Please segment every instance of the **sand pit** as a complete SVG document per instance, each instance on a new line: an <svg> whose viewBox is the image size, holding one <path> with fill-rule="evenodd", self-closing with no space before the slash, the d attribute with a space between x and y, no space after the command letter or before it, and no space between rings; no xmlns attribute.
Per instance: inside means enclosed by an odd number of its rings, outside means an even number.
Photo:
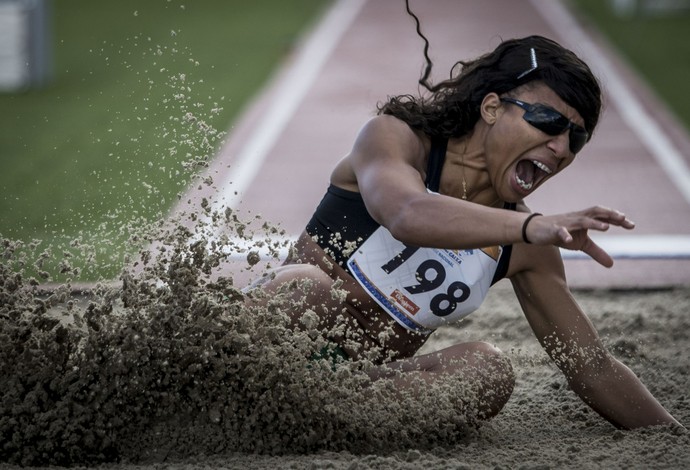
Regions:
<svg viewBox="0 0 690 470"><path fill-rule="evenodd" d="M371 383L364 372L367 363L332 363L313 358L327 344L315 331L289 332L278 302L261 309L244 307L240 290L227 278L210 278L206 275L223 260L201 242L190 243L185 230L177 228L175 241L141 273L125 273L121 285L94 287L86 295L72 296L67 285L47 294L13 269L13 245L6 241L3 265L0 344L2 393L0 427L0 460L13 465L74 465L103 468L185 468L201 466L223 468L682 468L690 466L690 435L683 429L666 427L636 431L617 431L580 401L537 344L505 280L495 287L484 306L457 327L438 330L424 348L424 352L462 341L487 340L507 351L517 374L517 388L505 409L493 420L475 429L471 410L461 410L459 405L473 390L452 377L413 396L399 396L386 381ZM690 421L688 364L690 288L653 291L580 291L575 294L613 352L637 373L662 404L683 423Z"/></svg>
<svg viewBox="0 0 690 470"><path fill-rule="evenodd" d="M461 326L442 330L426 345L430 348L443 347L458 341L487 339L509 352L518 377L516 390L502 413L474 434L424 449L409 448L388 452L371 452L361 455L350 452L317 452L301 455L265 456L241 453L170 462L170 468L186 468L189 464L206 465L217 468L298 468L371 469L512 468L624 468L629 469L670 468L677 469L690 467L690 436L686 430L663 428L628 431L617 430L593 412L569 390L562 375L550 362L537 343L519 310L509 285L495 287L484 306ZM690 388L688 351L690 318L690 289L643 292L576 291L576 297L586 309L614 354L635 371L652 392L683 425L690 421ZM133 468L125 465L116 468Z"/></svg>

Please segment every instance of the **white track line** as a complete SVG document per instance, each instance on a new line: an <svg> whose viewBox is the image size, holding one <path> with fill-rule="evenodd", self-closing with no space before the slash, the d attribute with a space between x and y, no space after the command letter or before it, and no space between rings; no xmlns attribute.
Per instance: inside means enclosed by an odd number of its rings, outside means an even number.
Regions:
<svg viewBox="0 0 690 470"><path fill-rule="evenodd" d="M594 241L615 259L661 260L668 259L690 259L690 236L686 235L602 235L593 237ZM268 249L263 247L256 248L251 240L237 238L231 240L230 258L237 259L245 259L249 251L257 251L262 258L270 257ZM288 246L296 241L295 237L287 238L281 239L273 239L283 247L279 251L280 258L284 258L288 253ZM589 259L589 256L581 252L561 249L561 254L564 259Z"/></svg>
<svg viewBox="0 0 690 470"><path fill-rule="evenodd" d="M690 236L686 235L607 235L605 236L592 236L593 240L615 259L690 259ZM590 257L579 251L561 250L562 258L567 259L585 259Z"/></svg>
<svg viewBox="0 0 690 470"><path fill-rule="evenodd" d="M281 79L277 93L265 115L250 137L247 143L232 162L232 170L220 187L224 188L212 209L222 211L226 207L236 207L244 193L254 179L264 162L269 152L315 81L319 72L344 34L348 29L365 3L365 0L337 0L300 49L294 64L290 65L285 76Z"/></svg>
<svg viewBox="0 0 690 470"><path fill-rule="evenodd" d="M571 44L575 44L587 57L590 64L606 77L607 85L607 92L619 110L622 118L640 139L690 205L690 171L682 155L652 117L647 112L610 62L579 25L560 1L548 0L531 0L534 7L552 29Z"/></svg>

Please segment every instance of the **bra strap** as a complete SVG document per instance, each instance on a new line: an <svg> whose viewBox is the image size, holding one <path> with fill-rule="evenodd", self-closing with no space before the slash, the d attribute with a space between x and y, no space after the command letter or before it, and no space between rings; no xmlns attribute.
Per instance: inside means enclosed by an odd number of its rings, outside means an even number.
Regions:
<svg viewBox="0 0 690 470"><path fill-rule="evenodd" d="M439 192L441 174L446 154L448 139L440 137L433 137L431 140L431 147L428 160L425 184L428 189L434 192Z"/></svg>

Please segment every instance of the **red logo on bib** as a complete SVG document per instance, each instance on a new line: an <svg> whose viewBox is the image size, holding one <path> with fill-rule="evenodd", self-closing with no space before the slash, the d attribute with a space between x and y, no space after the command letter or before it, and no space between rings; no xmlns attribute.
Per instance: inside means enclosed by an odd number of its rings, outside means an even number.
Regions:
<svg viewBox="0 0 690 470"><path fill-rule="evenodd" d="M421 309L400 291L396 289L390 296L395 300L404 308L413 315L415 315Z"/></svg>

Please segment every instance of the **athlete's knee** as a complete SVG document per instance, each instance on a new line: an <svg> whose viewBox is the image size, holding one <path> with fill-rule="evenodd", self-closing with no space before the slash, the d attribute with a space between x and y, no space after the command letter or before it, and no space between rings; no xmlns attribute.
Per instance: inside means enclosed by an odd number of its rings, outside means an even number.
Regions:
<svg viewBox="0 0 690 470"><path fill-rule="evenodd" d="M474 342L475 351L489 359L494 360L507 360L507 356L501 349L494 345L490 343L482 341Z"/></svg>
<svg viewBox="0 0 690 470"><path fill-rule="evenodd" d="M478 342L473 343L476 360L480 363L482 367L493 373L492 376L506 384L512 386L514 385L515 377L511 362L507 355L496 346L486 342Z"/></svg>
<svg viewBox="0 0 690 470"><path fill-rule="evenodd" d="M475 343L475 353L477 356L477 366L481 368L483 404L482 413L484 418L490 418L498 414L508 401L513 391L515 384L515 374L511 362L505 353L495 346L485 342Z"/></svg>
<svg viewBox="0 0 690 470"><path fill-rule="evenodd" d="M441 359L439 360L440 370L453 373L458 372L473 386L477 394L475 402L477 417L481 419L488 419L498 414L508 401L512 393L515 383L515 375L509 358L497 347L487 342L471 342L454 345L443 350Z"/></svg>

